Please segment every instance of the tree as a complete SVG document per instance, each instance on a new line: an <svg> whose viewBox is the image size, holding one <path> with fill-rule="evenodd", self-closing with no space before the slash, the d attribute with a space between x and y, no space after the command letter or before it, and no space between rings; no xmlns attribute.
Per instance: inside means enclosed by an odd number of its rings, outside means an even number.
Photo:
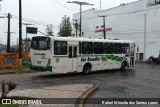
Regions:
<svg viewBox="0 0 160 107"><path fill-rule="evenodd" d="M30 47L31 39L29 38L25 38L23 39L22 40L22 48L26 50L24 51L28 51Z"/></svg>
<svg viewBox="0 0 160 107"><path fill-rule="evenodd" d="M47 25L46 32L48 36L54 36L53 33L53 26L51 25Z"/></svg>
<svg viewBox="0 0 160 107"><path fill-rule="evenodd" d="M62 19L62 21L59 27L59 30L58 35L64 37L71 36L72 29L70 19L70 17L68 17L65 15Z"/></svg>

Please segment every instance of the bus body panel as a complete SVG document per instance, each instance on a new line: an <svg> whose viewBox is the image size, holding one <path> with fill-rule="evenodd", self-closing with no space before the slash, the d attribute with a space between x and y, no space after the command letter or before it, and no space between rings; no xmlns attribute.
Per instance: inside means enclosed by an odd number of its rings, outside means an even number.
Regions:
<svg viewBox="0 0 160 107"><path fill-rule="evenodd" d="M30 54L31 62L30 68L32 69L39 70L49 70L50 69L50 65L48 65L48 61L52 58L51 57L50 58L51 54L50 50L44 51L42 50L38 52L31 49L30 52L31 50Z"/></svg>
<svg viewBox="0 0 160 107"><path fill-rule="evenodd" d="M61 73L67 73L68 71L68 60L67 56L53 56L52 65L52 72Z"/></svg>
<svg viewBox="0 0 160 107"><path fill-rule="evenodd" d="M32 67L37 66L45 67L48 68L48 67L52 69L48 70L54 72L59 73L78 72L83 72L83 68L86 63L90 63L91 65L91 71L103 70L110 69L120 69L123 62L126 61L128 67L130 66L134 66L135 64L135 52L134 47L135 49L135 45L132 41L120 40L113 40L95 39L83 38L63 37L50 37L51 40L50 45L51 43L51 48L47 50L37 50L31 49L30 56L31 54L31 57ZM111 43L119 43L123 45L124 44L129 44L129 47L127 48L126 49L128 53L118 54L94 54L80 54L79 42L83 43L84 42L91 42L96 43L94 42ZM65 41L67 44L67 53L64 55L55 55L55 43L58 41ZM49 59L51 60L50 65L48 65L48 61ZM131 50L132 50L132 54L131 55ZM134 51L134 55L133 53Z"/></svg>

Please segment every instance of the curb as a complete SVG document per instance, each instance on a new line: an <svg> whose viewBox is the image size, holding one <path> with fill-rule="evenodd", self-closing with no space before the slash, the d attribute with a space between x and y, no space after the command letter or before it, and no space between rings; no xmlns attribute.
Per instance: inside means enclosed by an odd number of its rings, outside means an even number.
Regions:
<svg viewBox="0 0 160 107"><path fill-rule="evenodd" d="M11 71L7 72L0 72L0 75L13 74L15 74L15 71Z"/></svg>
<svg viewBox="0 0 160 107"><path fill-rule="evenodd" d="M24 69L20 70L16 69L15 70L7 72L0 72L0 75L13 74L20 74L29 73L33 73L37 72L37 71L29 69Z"/></svg>
<svg viewBox="0 0 160 107"><path fill-rule="evenodd" d="M76 104L79 104L75 106L77 107L84 107L84 105L87 100L93 93L99 89L99 86L97 85L93 85L93 87L84 92L77 100L76 102L79 102ZM80 100L79 101L79 99L80 99Z"/></svg>

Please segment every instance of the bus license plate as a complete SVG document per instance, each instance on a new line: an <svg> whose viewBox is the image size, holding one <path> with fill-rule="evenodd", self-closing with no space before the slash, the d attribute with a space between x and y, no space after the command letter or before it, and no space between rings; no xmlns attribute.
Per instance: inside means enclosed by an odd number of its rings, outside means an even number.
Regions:
<svg viewBox="0 0 160 107"><path fill-rule="evenodd" d="M41 61L37 61L37 64L41 64Z"/></svg>

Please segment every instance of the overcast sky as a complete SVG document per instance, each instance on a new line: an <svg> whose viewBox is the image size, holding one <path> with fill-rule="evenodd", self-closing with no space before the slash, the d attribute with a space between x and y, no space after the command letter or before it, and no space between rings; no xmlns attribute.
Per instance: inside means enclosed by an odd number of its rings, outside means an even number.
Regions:
<svg viewBox="0 0 160 107"><path fill-rule="evenodd" d="M67 1L75 1L73 0L22 0L22 17L28 20L29 19L32 21L34 20L34 22L26 22L28 21L23 20L22 22L35 24L31 26L36 27L37 27L39 31L44 32L45 34L45 29L47 24L51 24L55 27L53 28L54 32L54 35L57 35L58 29L58 27L61 22L63 16L66 15L72 18L73 14L79 12L79 5L67 3ZM18 31L18 26L19 6L19 0L0 0L1 8L0 12L0 16L5 16L4 14L10 13L13 15L14 15L11 20L11 32L16 32L11 34L11 45L13 44L15 45L19 36ZM102 8L103 10L106 9L118 6L122 3L128 3L133 2L138 0L101 0ZM7 40L7 31L7 18L0 18L0 43L6 44ZM100 0L77 0L80 1L84 1L95 5L93 6L84 6L83 5L82 10L86 10L91 8L100 9ZM26 28L23 24L23 37L21 38L25 38L26 37L25 30ZM30 34L28 34L28 37L36 36L37 35ZM35 23L35 20L36 21L40 22L39 24ZM41 34L37 33L39 34L38 35L43 35Z"/></svg>

